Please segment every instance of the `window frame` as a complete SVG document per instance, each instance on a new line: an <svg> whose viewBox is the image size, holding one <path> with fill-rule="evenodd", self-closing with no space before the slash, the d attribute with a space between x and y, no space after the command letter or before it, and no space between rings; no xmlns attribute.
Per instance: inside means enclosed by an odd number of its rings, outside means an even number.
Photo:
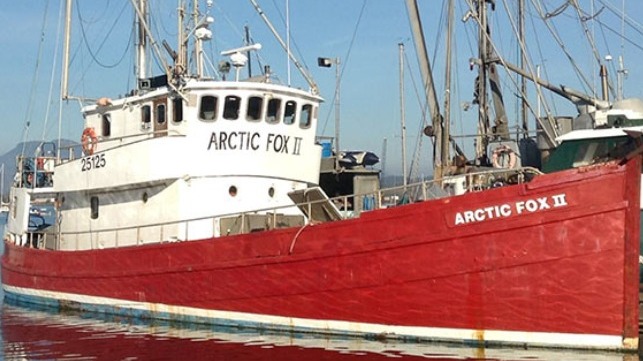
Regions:
<svg viewBox="0 0 643 361"><path fill-rule="evenodd" d="M264 96L252 95L247 97L246 106L246 120L253 122L260 122L262 119L264 103ZM254 99L259 99L260 101L258 109L254 111L254 112L256 116L251 117L250 110L251 112L251 107L253 100Z"/></svg>
<svg viewBox="0 0 643 361"><path fill-rule="evenodd" d="M147 129L151 128L152 118L152 106L148 104L146 104L141 106L141 124L143 129Z"/></svg>
<svg viewBox="0 0 643 361"><path fill-rule="evenodd" d="M302 104L300 112L299 122L299 127L302 129L309 129L312 125L314 118L314 113L316 109L317 108L312 105L314 104L307 103L303 104ZM309 116L304 116L306 114Z"/></svg>
<svg viewBox="0 0 643 361"><path fill-rule="evenodd" d="M273 124L277 124L281 122L282 118L282 103L283 99L279 97L271 97L268 101L267 105L266 106L266 123ZM277 102L277 104L276 111L274 115L271 115L271 103L274 103L272 102Z"/></svg>
<svg viewBox="0 0 643 361"><path fill-rule="evenodd" d="M206 94L207 95L202 95L199 99L198 117L200 121L209 122L215 122L218 118L219 98L218 96ZM211 118L203 116L207 113L203 109L203 103L205 98L213 99L213 103L212 116Z"/></svg>
<svg viewBox="0 0 643 361"><path fill-rule="evenodd" d="M289 125L293 124L297 122L297 113L298 115L297 109L298 111L297 106L298 106L297 101L293 100L287 100L285 103L284 108L283 123L287 125ZM292 115L290 116L288 115L289 105L291 105L292 111ZM287 119L291 119L288 122Z"/></svg>
<svg viewBox="0 0 643 361"><path fill-rule="evenodd" d="M230 120L239 120L240 112L242 108L242 97L235 95L226 95L224 99L223 112L223 119ZM234 112L234 114L231 113Z"/></svg>

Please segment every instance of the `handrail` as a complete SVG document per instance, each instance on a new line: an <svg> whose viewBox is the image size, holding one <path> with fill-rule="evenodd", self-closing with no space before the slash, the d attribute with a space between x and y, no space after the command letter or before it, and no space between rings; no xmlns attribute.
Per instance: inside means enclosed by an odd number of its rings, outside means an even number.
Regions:
<svg viewBox="0 0 643 361"><path fill-rule="evenodd" d="M276 220L277 210L307 206L309 216L313 205L326 203L327 199L323 199L293 204L256 209L250 211L225 213L200 217L165 222L151 223L143 225L97 229L86 231L58 232L62 235L70 235L93 234L133 230L137 230L155 227L161 227L173 225L186 224L185 234L187 238L189 223L206 220L214 220L218 218L235 217L241 217L241 233L246 232L244 218L250 214L271 215ZM422 195L408 202L421 201L429 199L437 199L453 195L446 192L442 194L428 194L428 190L432 184L441 184L448 176L441 179L424 181L402 186L392 187L375 191L345 195L331 198L327 200L335 204L341 204L347 209L351 199L372 196L377 199L381 209L382 196L389 195L407 194L413 191ZM462 174L467 180L469 187L466 192L477 191L482 189L479 184L475 182L475 177L511 174L543 174L538 170L531 167L522 167L524 168L508 169L500 168ZM518 177L518 183L524 182L524 178ZM359 214L353 213L350 218L359 217ZM493 188L494 184L488 184L488 188ZM273 221L273 228L277 221ZM406 204L402 202L396 205Z"/></svg>

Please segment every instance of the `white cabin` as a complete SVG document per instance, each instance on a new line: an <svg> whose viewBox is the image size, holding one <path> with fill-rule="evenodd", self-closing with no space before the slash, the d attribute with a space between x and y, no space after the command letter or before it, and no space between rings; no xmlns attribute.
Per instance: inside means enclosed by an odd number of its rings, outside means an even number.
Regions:
<svg viewBox="0 0 643 361"><path fill-rule="evenodd" d="M318 185L322 147L315 142L318 108L322 98L307 92L269 83L189 80L178 94L166 86L117 100L100 99L97 104L83 108L85 123L83 143L84 157L59 162L53 173L53 182L46 193L54 197L57 210L59 241L47 240L47 248L69 250L117 247L147 243L201 239L275 227L304 224L304 216L287 194L294 191ZM13 213L8 220L8 231L17 235L24 234L24 216L21 223L11 222ZM23 204L29 203L33 193L43 192L36 187L22 189Z"/></svg>

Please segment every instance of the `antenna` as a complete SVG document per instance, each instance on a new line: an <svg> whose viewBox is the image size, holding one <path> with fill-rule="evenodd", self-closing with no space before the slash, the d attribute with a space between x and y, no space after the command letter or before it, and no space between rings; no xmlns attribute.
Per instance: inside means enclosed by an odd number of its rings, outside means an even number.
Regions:
<svg viewBox="0 0 643 361"><path fill-rule="evenodd" d="M225 56L229 56L235 53L240 53L249 51L254 50L260 50L262 47L262 45L258 43L250 45L233 49L227 50L221 52L220 55Z"/></svg>
<svg viewBox="0 0 643 361"><path fill-rule="evenodd" d="M260 50L262 47L262 45L258 43L254 44L237 48L223 51L220 54L223 56L229 56L233 66L235 67L236 73L236 81L239 81L240 72L241 68L245 66L248 60L247 56L242 53L247 52L254 50Z"/></svg>

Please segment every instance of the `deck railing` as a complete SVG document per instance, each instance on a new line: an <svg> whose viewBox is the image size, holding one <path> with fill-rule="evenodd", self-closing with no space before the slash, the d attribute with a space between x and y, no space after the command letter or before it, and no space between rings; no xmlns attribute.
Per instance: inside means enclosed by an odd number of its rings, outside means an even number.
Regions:
<svg viewBox="0 0 643 361"><path fill-rule="evenodd" d="M195 218L133 226L107 228L98 230L55 233L49 230L34 233L38 239L38 246L57 249L59 240L64 236L68 240L75 239L77 248L80 237L89 235L91 239L97 239L104 234L113 234L115 247L119 247L119 233L135 234L137 244L158 243L190 240L190 227L198 227L202 232L205 222L211 223L211 237L217 235L224 236L230 234L217 230L218 220L237 217L240 225L238 232L232 234L250 233L253 229L246 229L246 219L259 216L269 221L265 230L282 228L277 226L279 217L285 215L284 211L296 208L308 211L307 223L323 221L310 216L316 206L332 204L338 211L342 219L359 217L361 213L377 209L400 206L411 203L454 196L454 188L449 186L454 180L459 181L466 187L465 192L474 192L507 184L516 184L529 181L533 175L542 174L536 168L528 168L516 169L494 169L448 177L443 179L422 181L404 186L398 186L375 191L302 202L303 203L255 209L244 212L225 213ZM158 236L154 239L145 239L143 235L153 233ZM91 241L91 248L101 248L95 242ZM362 200L362 205L355 205L356 200Z"/></svg>

